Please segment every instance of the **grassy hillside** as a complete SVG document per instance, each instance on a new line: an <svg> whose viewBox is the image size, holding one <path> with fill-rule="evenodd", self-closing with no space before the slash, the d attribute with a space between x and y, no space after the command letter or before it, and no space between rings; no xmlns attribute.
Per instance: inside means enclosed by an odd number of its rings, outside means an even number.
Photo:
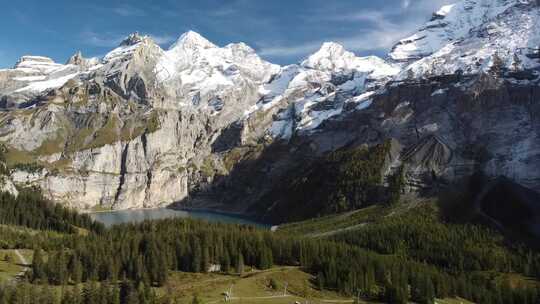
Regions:
<svg viewBox="0 0 540 304"><path fill-rule="evenodd" d="M24 250L0 250L0 284L3 283L9 282L24 274L32 260L32 256L33 254L32 250ZM20 259L22 255L23 259Z"/></svg>
<svg viewBox="0 0 540 304"><path fill-rule="evenodd" d="M362 226L379 218L390 212L391 209L381 206L377 205L336 215L330 215L322 217L309 219L309 220L284 224L279 226L278 233L283 234L298 235L316 237L323 237L349 230L357 230Z"/></svg>
<svg viewBox="0 0 540 304"><path fill-rule="evenodd" d="M194 296L198 296L204 303L222 303L224 299L224 293L232 290L232 302L261 304L266 303L293 303L297 301L305 302L307 300L313 303L336 301L347 301L352 302L352 298L342 296L335 292L318 290L314 283L314 276L303 271L297 267L276 267L268 270L248 272L241 276L220 274L199 274L176 272L171 274L171 278L165 287L159 290L158 294L172 293L173 298L178 299L179 303L190 303ZM285 295L285 286L287 286L287 292Z"/></svg>

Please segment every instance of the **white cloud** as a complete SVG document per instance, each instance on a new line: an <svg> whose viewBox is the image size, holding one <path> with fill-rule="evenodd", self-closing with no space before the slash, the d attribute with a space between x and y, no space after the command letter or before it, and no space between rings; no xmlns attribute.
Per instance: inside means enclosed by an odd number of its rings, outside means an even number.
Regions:
<svg viewBox="0 0 540 304"><path fill-rule="evenodd" d="M149 35L157 44L162 45L169 44L175 41L177 37L170 35L155 35L151 34Z"/></svg>
<svg viewBox="0 0 540 304"><path fill-rule="evenodd" d="M459 0L403 0L404 2L407 1L409 2L409 8L412 9L416 10L417 14L419 14L423 15L432 13L436 12L439 8L445 5L457 2Z"/></svg>
<svg viewBox="0 0 540 304"><path fill-rule="evenodd" d="M310 41L301 44L284 46L269 46L260 48L260 54L263 56L285 57L302 55L306 55L315 51L326 41L331 41L339 43L343 45L350 51L373 51L388 50L398 41L413 32L419 25L415 22L408 20L392 21L390 17L383 11L365 11L355 12L347 14L326 16L325 18L330 21L366 22L369 23L369 28L361 30L356 33L349 36L342 37L338 36L328 37L324 40Z"/></svg>
<svg viewBox="0 0 540 304"><path fill-rule="evenodd" d="M93 46L98 47L114 47L118 45L122 41L124 37L123 35L113 34L108 33L102 34L91 31L86 31L81 34L81 38L83 43Z"/></svg>
<svg viewBox="0 0 540 304"><path fill-rule="evenodd" d="M85 31L80 35L81 39L85 44L97 47L105 47L110 48L118 46L129 34L107 33L97 33L93 31ZM177 37L171 35L149 34L141 33L141 34L150 36L154 41L156 43L160 45L166 45L171 43L175 41Z"/></svg>
<svg viewBox="0 0 540 304"><path fill-rule="evenodd" d="M259 49L258 53L262 56L282 57L299 56L306 56L318 50L325 41L332 41L342 44L347 50L359 52L366 51L389 50L396 42L405 37L411 32L408 30L404 30L400 31L395 29L389 29L385 31L380 30L347 37L335 37L324 40L310 41L302 44L277 46L264 46Z"/></svg>
<svg viewBox="0 0 540 304"><path fill-rule="evenodd" d="M425 22L429 20L431 13L435 12L439 7L449 3L455 2L457 0L400 0L401 6L401 10L391 7L375 10L363 10L344 13L340 12L328 13L328 11L321 11L306 17L305 21L315 23L321 20L332 22L347 22L353 24L358 23L360 28L357 32L345 37L335 36L315 41L309 41L294 45L273 45L262 43L258 43L262 46L259 51L262 56L284 57L299 56L305 56L317 50L324 41L332 41L340 43L344 45L346 49L357 52L374 51L389 51L394 44L411 34Z"/></svg>
<svg viewBox="0 0 540 304"><path fill-rule="evenodd" d="M409 0L402 0L402 4L401 5L403 9L408 9L410 7L411 1Z"/></svg>

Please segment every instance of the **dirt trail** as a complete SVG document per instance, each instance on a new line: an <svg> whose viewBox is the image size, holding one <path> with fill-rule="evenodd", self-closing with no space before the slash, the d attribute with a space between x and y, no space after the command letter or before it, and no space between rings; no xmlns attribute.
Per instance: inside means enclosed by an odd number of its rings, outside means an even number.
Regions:
<svg viewBox="0 0 540 304"><path fill-rule="evenodd" d="M20 278L24 276L26 272L31 268L27 267L31 265L30 264L27 260L20 252L18 249L15 249L14 252L16 256L17 256L19 260L19 264L24 266L23 270L19 273L17 274L15 278Z"/></svg>
<svg viewBox="0 0 540 304"><path fill-rule="evenodd" d="M20 264L27 266L31 264L26 260L26 259L20 252L17 248L15 251L14 249L15 254L16 254L20 261Z"/></svg>

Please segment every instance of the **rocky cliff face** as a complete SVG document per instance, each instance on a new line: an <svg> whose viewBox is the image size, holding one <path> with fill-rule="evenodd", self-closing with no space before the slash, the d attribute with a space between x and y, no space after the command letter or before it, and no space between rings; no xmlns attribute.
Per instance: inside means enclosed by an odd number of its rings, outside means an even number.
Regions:
<svg viewBox="0 0 540 304"><path fill-rule="evenodd" d="M211 145L220 134L221 130L244 116L243 112L259 99L258 85L268 79L277 67L263 61L244 45L230 45L221 49L193 32L183 35L170 51L164 51L147 37L133 34L96 64L94 60L85 59L79 54L74 55L66 65L55 64L49 59L42 60L56 69L76 71L69 78L55 79L54 83L35 82L28 85L39 89L24 97L14 97L17 89L7 89L2 92L6 99L16 98L17 103L5 104L6 110L2 113L1 138L8 146L6 157L13 170L12 175L16 183L40 185L49 197L79 208L107 207L118 208L137 208L167 205L186 197L190 188L211 177L200 173L205 169L214 170L214 161L211 155ZM15 69L2 72L7 74L20 72L19 64Z"/></svg>
<svg viewBox="0 0 540 304"><path fill-rule="evenodd" d="M536 1L464 0L452 6L445 6L416 34L397 43L386 61L377 57L357 57L336 43L325 43L320 50L299 64L282 67L264 61L247 45L240 43L219 47L194 32L185 33L167 50L163 50L148 37L133 34L102 59L86 59L78 52L64 66L44 57L24 56L13 69L0 71L0 97L4 110L0 114L0 139L7 147L6 157L14 183L40 185L49 197L81 209L104 207L119 209L163 206L182 201L196 193L212 195L212 202L190 201L191 205L246 212L295 166L344 147L377 145L392 137L395 144L384 167L382 183L399 168L405 168L406 190L426 191L440 184L446 184L480 170L492 176L504 175L525 186L540 190L540 141L537 115L540 111L538 84L538 18L540 14Z"/></svg>

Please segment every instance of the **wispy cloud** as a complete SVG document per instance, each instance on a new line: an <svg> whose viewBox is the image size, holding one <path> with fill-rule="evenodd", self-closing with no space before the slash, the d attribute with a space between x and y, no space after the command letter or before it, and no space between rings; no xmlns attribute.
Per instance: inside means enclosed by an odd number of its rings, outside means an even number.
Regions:
<svg viewBox="0 0 540 304"><path fill-rule="evenodd" d="M418 14L428 14L434 12L444 5L454 3L458 0L401 0L402 8L406 10L414 10Z"/></svg>
<svg viewBox="0 0 540 304"><path fill-rule="evenodd" d="M96 47L107 47L109 48L118 46L123 40L127 37L128 33L118 34L120 33L98 33L92 30L88 30L80 33L80 38L84 44ZM151 37L154 41L156 43L160 45L166 45L171 43L176 40L177 37L172 35L150 34L146 33L140 33L143 35L147 35Z"/></svg>
<svg viewBox="0 0 540 304"><path fill-rule="evenodd" d="M123 40L124 36L122 35L107 33L103 34L97 33L93 31L85 31L80 34L82 42L85 44L97 47L112 47L116 46Z"/></svg>
<svg viewBox="0 0 540 304"><path fill-rule="evenodd" d="M336 42L345 46L348 50L357 52L366 51L388 50L398 41L412 32L418 25L416 22L395 22L387 15L383 12L379 11L364 11L355 13L355 12L338 16L324 16L327 20L332 21L361 22L365 24L366 28L348 36L330 36L320 40L304 42L300 44L283 46L270 46L266 47L261 43L260 53L264 56L287 57L292 56L305 55L317 50L323 42L330 41Z"/></svg>
<svg viewBox="0 0 540 304"><path fill-rule="evenodd" d="M172 35L159 35L149 34L149 35L154 41L155 42L160 45L164 45L169 44L173 42L177 39L177 37Z"/></svg>
<svg viewBox="0 0 540 304"><path fill-rule="evenodd" d="M396 42L405 37L410 32L407 30L400 31L392 30L385 30L387 31L368 32L354 36L342 37L335 37L324 40L310 41L305 43L299 44L276 46L264 46L260 47L258 52L261 56L278 57L305 56L318 50L324 42L330 41L342 44L344 47L350 51L361 52L372 51L389 50Z"/></svg>
<svg viewBox="0 0 540 304"><path fill-rule="evenodd" d="M410 7L411 1L412 0L402 0L402 1L401 5L403 9L408 9Z"/></svg>
<svg viewBox="0 0 540 304"><path fill-rule="evenodd" d="M345 24L349 27L359 26L359 30L343 36L328 35L317 40L305 41L301 43L293 44L286 42L282 45L275 45L259 42L261 56L281 57L306 56L315 51L326 41L332 41L344 45L348 50L358 52L388 52L395 43L411 34L423 24L437 8L455 0L400 0L401 7L388 7L375 10L365 10L344 12L343 10L335 11L330 11L322 9L311 14L304 16L304 21L308 24L317 24L324 21L330 24Z"/></svg>
<svg viewBox="0 0 540 304"><path fill-rule="evenodd" d="M113 8L112 11L117 14L124 17L138 17L145 16L146 14L144 10L128 5L124 5Z"/></svg>

